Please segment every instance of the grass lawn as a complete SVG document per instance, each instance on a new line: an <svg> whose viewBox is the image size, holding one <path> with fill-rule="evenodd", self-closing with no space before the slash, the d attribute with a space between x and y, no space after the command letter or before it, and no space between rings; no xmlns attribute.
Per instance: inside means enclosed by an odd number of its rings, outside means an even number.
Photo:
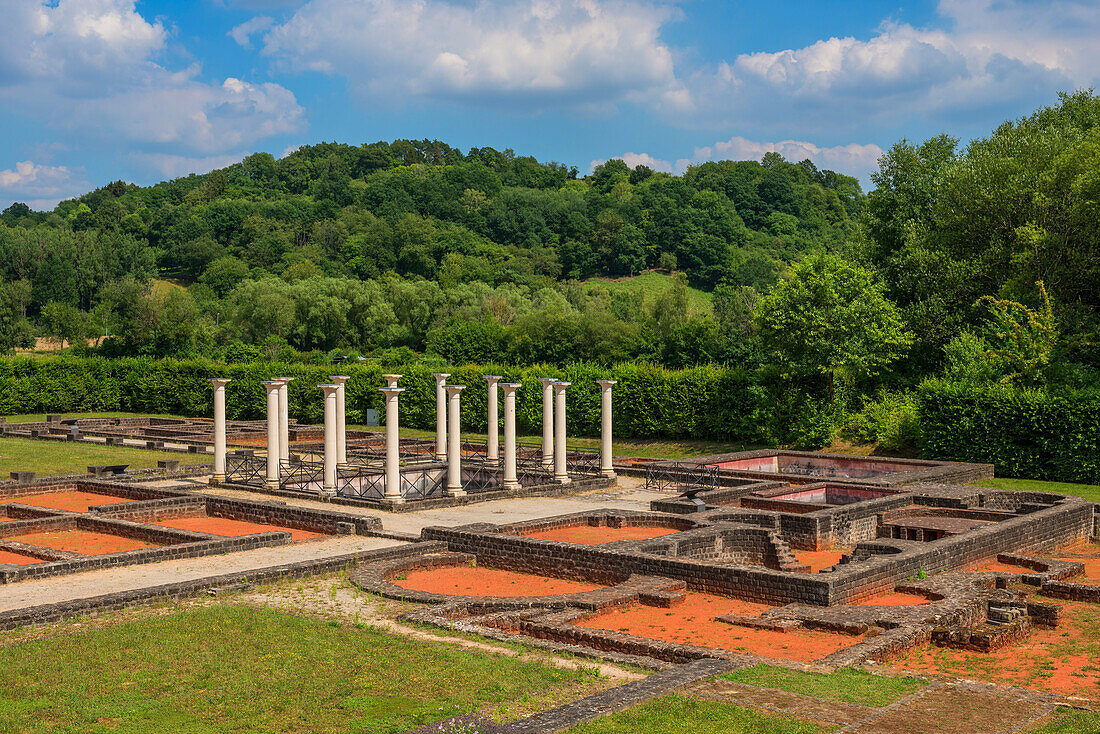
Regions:
<svg viewBox="0 0 1100 734"><path fill-rule="evenodd" d="M567 734L700 734L815 734L832 731L834 727L824 727L779 714L773 714L734 705L673 694L652 700L636 707L569 729Z"/></svg>
<svg viewBox="0 0 1100 734"><path fill-rule="evenodd" d="M373 630L239 605L218 605L189 609L164 616L22 642L0 648L0 731L37 732L367 732L379 734L404 731L455 714L477 712L501 720L512 720L586 695L604 686L593 671L559 669L538 663L395 636Z"/></svg>
<svg viewBox="0 0 1100 734"><path fill-rule="evenodd" d="M886 706L928 685L927 681L915 678L874 675L865 671L849 668L841 669L831 674L824 674L799 671L767 665L759 665L722 674L721 679L766 688L772 688L814 697L872 707Z"/></svg>
<svg viewBox="0 0 1100 734"><path fill-rule="evenodd" d="M66 474L84 474L88 465L101 464L129 464L131 469L155 467L159 459L177 459L183 464L212 463L213 457L209 455L158 451L116 446L71 442L38 440L3 436L0 440L0 478L6 479L10 471L27 470L35 471L39 477Z"/></svg>
<svg viewBox="0 0 1100 734"><path fill-rule="evenodd" d="M1065 483L1009 478L995 478L982 480L971 483L973 485L1008 490L1044 492L1050 492L1081 497L1092 502L1100 502L1100 485Z"/></svg>
<svg viewBox="0 0 1100 734"><path fill-rule="evenodd" d="M1053 722L1036 730L1031 734L1095 734L1100 731L1100 712L1090 711L1073 710L1060 713Z"/></svg>
<svg viewBox="0 0 1100 734"><path fill-rule="evenodd" d="M53 415L60 415L66 418L120 417L179 417L162 414L132 413L117 411L110 412L66 413L50 413ZM37 413L35 414L20 414L7 416L5 420L9 423L42 422L46 420L46 413Z"/></svg>

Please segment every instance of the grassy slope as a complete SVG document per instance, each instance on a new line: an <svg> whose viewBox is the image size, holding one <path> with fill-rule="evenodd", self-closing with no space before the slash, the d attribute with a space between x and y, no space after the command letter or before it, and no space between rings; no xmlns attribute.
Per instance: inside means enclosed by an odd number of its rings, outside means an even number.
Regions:
<svg viewBox="0 0 1100 734"><path fill-rule="evenodd" d="M0 731L39 732L376 732L400 732L451 715L476 711L501 719L516 718L590 693L596 683L595 673L559 668L385 634L377 631L244 606L226 605L185 610L169 615L0 647Z"/></svg>
<svg viewBox="0 0 1100 734"><path fill-rule="evenodd" d="M772 688L814 697L873 707L886 706L928 685L926 681L914 678L881 676L854 669L842 669L830 674L811 673L764 665L731 671L720 677L727 680L765 688Z"/></svg>
<svg viewBox="0 0 1100 734"><path fill-rule="evenodd" d="M729 704L693 698L676 694L656 699L629 709L568 730L568 734L638 734L643 733L684 734L816 734L833 730L782 715L773 714Z"/></svg>
<svg viewBox="0 0 1100 734"><path fill-rule="evenodd" d="M612 290L623 290L633 293L642 293L645 305L650 305L662 294L671 288L674 281L673 276L660 272L648 271L637 276L613 279L603 278L593 278L583 282L587 288L602 287ZM689 287L689 304L693 315L711 314L712 310L712 293Z"/></svg>
<svg viewBox="0 0 1100 734"><path fill-rule="evenodd" d="M1020 491L1050 492L1081 497L1092 502L1100 502L1100 486L1096 485L1064 483L1010 478L995 478L982 480L972 483L973 485L1000 489Z"/></svg>
<svg viewBox="0 0 1100 734"><path fill-rule="evenodd" d="M129 464L131 469L155 467L159 459L177 459L183 464L212 463L213 457L207 455L156 451L133 448L81 443L55 442L9 437L0 439L0 478L6 479L10 471L23 470L35 471L40 476L83 473L90 464Z"/></svg>

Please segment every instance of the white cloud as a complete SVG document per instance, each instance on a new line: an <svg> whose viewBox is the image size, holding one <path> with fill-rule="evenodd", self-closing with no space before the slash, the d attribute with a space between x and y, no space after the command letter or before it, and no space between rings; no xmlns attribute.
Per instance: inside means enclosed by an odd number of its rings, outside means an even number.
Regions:
<svg viewBox="0 0 1100 734"><path fill-rule="evenodd" d="M0 171L0 201L5 201L4 208L13 201L22 201L35 209L52 209L60 200L73 197L87 190L89 186L83 175L64 166L54 166L38 164L30 160L17 162L13 168Z"/></svg>
<svg viewBox="0 0 1100 734"><path fill-rule="evenodd" d="M207 154L235 150L275 134L300 130L304 123L303 111L290 91L276 84L250 84L231 77L213 85L199 80L199 66L174 71L158 63L169 34L160 22L149 22L136 10L134 0L61 0L55 3L42 0L0 0L0 10L6 22L0 25L0 102L51 126L74 131L78 135L117 143L159 146Z"/></svg>
<svg viewBox="0 0 1100 734"><path fill-rule="evenodd" d="M267 16L258 16L232 28L228 34L237 43L241 46L247 49L251 49L252 45L251 40L252 36L268 29L274 25L274 20Z"/></svg>
<svg viewBox="0 0 1100 734"><path fill-rule="evenodd" d="M612 159L618 159L624 161L630 168L634 168L639 165L647 166L655 171L669 173L673 173L673 164L668 161L655 158L646 153L627 152L621 155L612 157ZM589 173L598 166L606 162L609 159L597 159L590 162Z"/></svg>
<svg viewBox="0 0 1100 734"><path fill-rule="evenodd" d="M595 0L520 0L516 2L467 4L451 0L311 0L286 21L264 32L264 53L272 57L279 68L300 72L311 71L344 76L352 92L364 102L398 104L411 99L519 104L529 109L573 108L587 110L611 109L621 101L663 100L666 105L683 104L683 89L675 77L672 50L659 39L661 26L678 13L673 7L634 0L599 2ZM241 28L239 34L247 39L250 30Z"/></svg>

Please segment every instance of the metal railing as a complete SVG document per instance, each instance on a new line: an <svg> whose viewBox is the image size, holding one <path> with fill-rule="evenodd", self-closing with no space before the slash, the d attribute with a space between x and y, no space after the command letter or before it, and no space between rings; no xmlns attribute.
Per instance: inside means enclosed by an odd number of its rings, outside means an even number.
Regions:
<svg viewBox="0 0 1100 734"><path fill-rule="evenodd" d="M647 466L645 477L645 489L651 491L672 491L691 492L709 489L716 489L719 485L719 472L717 467L698 464L675 462L663 462Z"/></svg>
<svg viewBox="0 0 1100 734"><path fill-rule="evenodd" d="M255 457L252 451L231 453L226 456L226 482L257 486L263 486L266 481L266 470L267 466L266 459Z"/></svg>

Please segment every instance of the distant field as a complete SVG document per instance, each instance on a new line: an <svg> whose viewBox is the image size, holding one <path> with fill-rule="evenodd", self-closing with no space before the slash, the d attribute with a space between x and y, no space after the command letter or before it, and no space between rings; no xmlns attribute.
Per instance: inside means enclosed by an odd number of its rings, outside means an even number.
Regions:
<svg viewBox="0 0 1100 734"><path fill-rule="evenodd" d="M980 480L972 483L972 485L1002 489L1020 491L1050 492L1081 497L1092 502L1100 502L1100 485L1064 483L1010 478L996 478Z"/></svg>
<svg viewBox="0 0 1100 734"><path fill-rule="evenodd" d="M594 286L605 287L613 291L618 290L642 294L646 305L650 305L662 294L669 290L673 286L674 280L673 276L659 272L649 271L632 278L627 277L615 279L601 278L591 278L583 283L590 289ZM689 298L690 310L693 315L711 314L712 310L712 293L689 287Z"/></svg>
<svg viewBox="0 0 1100 734"><path fill-rule="evenodd" d="M127 464L133 469L156 467L159 459L177 459L183 464L211 463L214 459L210 455L147 450L135 448L71 442L54 442L24 438L5 437L0 439L0 479L7 479L10 471L25 470L35 471L39 477L69 474L83 474L88 466L98 464Z"/></svg>

